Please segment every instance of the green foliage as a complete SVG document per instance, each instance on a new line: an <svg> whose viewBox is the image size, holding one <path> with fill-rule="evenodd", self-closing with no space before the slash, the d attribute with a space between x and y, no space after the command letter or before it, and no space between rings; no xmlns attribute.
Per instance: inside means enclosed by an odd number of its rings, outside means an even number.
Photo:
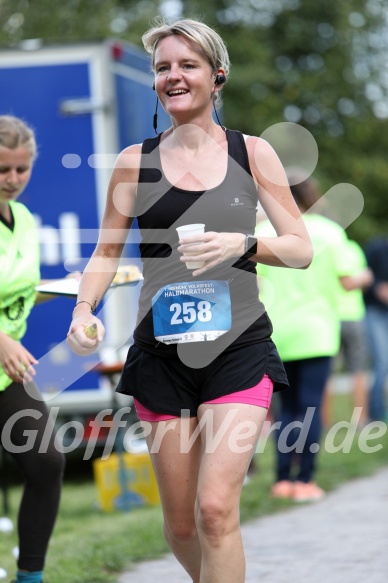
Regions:
<svg viewBox="0 0 388 583"><path fill-rule="evenodd" d="M226 125L257 136L273 124L285 121L296 122L309 130L316 140L319 150L319 159L316 175L321 181L323 190L339 182L354 183L361 191L365 199L365 209L360 218L349 227L349 234L361 242L378 232L387 232L388 205L384 203L386 196L385 138L388 127L387 84L382 75L387 48L384 3L380 0L324 0L317 2L298 0L182 0L182 16L200 18L218 30L227 43L232 63L231 73L224 91L224 118ZM65 43L101 39L113 36L141 45L141 35L150 25L154 17L163 11L164 2L152 0L0 0L0 46L7 47L18 45L23 39L40 38L46 43Z"/></svg>
<svg viewBox="0 0 388 583"><path fill-rule="evenodd" d="M388 205L382 203L386 198L386 171L384 138L388 129L388 109L384 105L387 95L387 87L380 73L382 62L378 49L384 45L383 7L381 2L360 0L350 2L297 0L262 1L239 0L232 2L217 2L217 7L201 1L186 3L192 11L202 13L208 23L216 26L227 43L232 62L231 75L224 92L224 116L226 125L257 136L273 124L285 121L295 122L305 127L315 138L320 152L316 175L321 182L323 192L335 184L345 182L352 183L360 189L365 199L364 213L348 228L349 235L362 243L377 232L386 232L388 220ZM373 88L374 100L366 98ZM381 119L375 116L381 110Z"/></svg>
<svg viewBox="0 0 388 583"><path fill-rule="evenodd" d="M0 32L0 46L14 46L26 39L38 38L43 40L45 44L92 41L114 36L121 38L127 35L129 29L134 22L140 21L144 31L155 12L155 3L145 0L65 0L0 0L0 22L4 23ZM137 31L137 42L139 42L139 31Z"/></svg>
<svg viewBox="0 0 388 583"><path fill-rule="evenodd" d="M105 583L117 581L117 572L129 567L131 563L141 559L153 558L168 550L162 535L162 515L159 507L138 509L127 513L118 512L104 513L99 510L96 503L96 487L91 481L84 481L76 484L67 482L63 490L60 513L50 545L49 554L46 564L47 579L64 583ZM0 532L0 545L1 567L7 570L10 576L15 572L15 561L10 550L17 544L16 532L5 535ZM16 525L16 510L20 497L20 488L16 487L12 489L11 505L13 521Z"/></svg>

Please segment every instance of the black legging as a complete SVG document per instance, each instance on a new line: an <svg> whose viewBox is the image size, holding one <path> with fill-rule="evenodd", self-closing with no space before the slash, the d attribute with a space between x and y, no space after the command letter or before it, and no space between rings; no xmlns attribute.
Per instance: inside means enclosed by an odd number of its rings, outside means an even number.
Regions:
<svg viewBox="0 0 388 583"><path fill-rule="evenodd" d="M56 450L53 433L48 428L49 418L47 407L39 397L38 389L30 384L27 391L37 395L37 400L29 395L22 384L13 383L5 390L0 392L0 422L1 442L5 450L9 452L21 470L25 481L24 489L18 517L19 551L18 568L27 571L39 571L43 570L48 545L58 512L62 480L64 469L64 455ZM13 452L12 448L24 446L25 452ZM20 418L11 420L12 416L23 412ZM45 430L46 434L40 453L39 450ZM36 418L41 413L40 419Z"/></svg>

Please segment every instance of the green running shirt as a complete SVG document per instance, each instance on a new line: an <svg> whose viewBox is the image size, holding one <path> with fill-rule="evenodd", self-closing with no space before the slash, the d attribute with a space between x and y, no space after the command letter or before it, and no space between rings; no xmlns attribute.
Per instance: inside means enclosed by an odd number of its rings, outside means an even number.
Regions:
<svg viewBox="0 0 388 583"><path fill-rule="evenodd" d="M32 215L22 203L11 201L10 205L14 220L14 227L13 231L0 220L0 331L18 341L22 338L26 330L28 316L35 302L36 293L35 288L40 279L40 262L38 237L35 222ZM0 365L0 390L4 390L13 381L8 377Z"/></svg>
<svg viewBox="0 0 388 583"><path fill-rule="evenodd" d="M273 324L273 339L283 361L288 361L325 356L333 356L338 352L340 343L340 327L339 306L341 285L338 278L349 274L347 244L347 237L343 229L336 223L318 214L304 214L304 220L314 248L314 258L310 266L305 270L269 266L257 263L257 271L260 278L260 295ZM257 236L276 236L272 227L267 221L257 226L256 232Z"/></svg>
<svg viewBox="0 0 388 583"><path fill-rule="evenodd" d="M340 321L361 321L365 316L365 306L363 297L363 293L361 289L355 289L347 292L343 287L340 291L339 306ZM348 265L349 275L356 275L367 267L367 261L364 252L357 242L348 239Z"/></svg>

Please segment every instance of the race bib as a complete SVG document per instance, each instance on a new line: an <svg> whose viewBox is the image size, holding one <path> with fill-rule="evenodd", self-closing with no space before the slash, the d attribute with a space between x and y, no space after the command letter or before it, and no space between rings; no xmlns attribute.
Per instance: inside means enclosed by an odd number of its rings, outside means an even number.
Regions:
<svg viewBox="0 0 388 583"><path fill-rule="evenodd" d="M232 321L229 285L227 281L194 281L174 283L160 289L152 299L152 304L154 335L157 340L166 344L172 344L213 340L230 330Z"/></svg>

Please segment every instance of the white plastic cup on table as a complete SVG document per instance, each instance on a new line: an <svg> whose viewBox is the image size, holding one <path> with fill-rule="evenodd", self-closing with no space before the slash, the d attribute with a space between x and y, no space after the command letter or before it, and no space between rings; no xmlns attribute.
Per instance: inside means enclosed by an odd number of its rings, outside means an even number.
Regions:
<svg viewBox="0 0 388 583"><path fill-rule="evenodd" d="M191 224L175 228L177 229L179 239L183 239L186 237L204 233L205 231L205 224ZM186 262L186 267L189 269L198 269L204 267L205 263L204 261L196 261L195 260Z"/></svg>

